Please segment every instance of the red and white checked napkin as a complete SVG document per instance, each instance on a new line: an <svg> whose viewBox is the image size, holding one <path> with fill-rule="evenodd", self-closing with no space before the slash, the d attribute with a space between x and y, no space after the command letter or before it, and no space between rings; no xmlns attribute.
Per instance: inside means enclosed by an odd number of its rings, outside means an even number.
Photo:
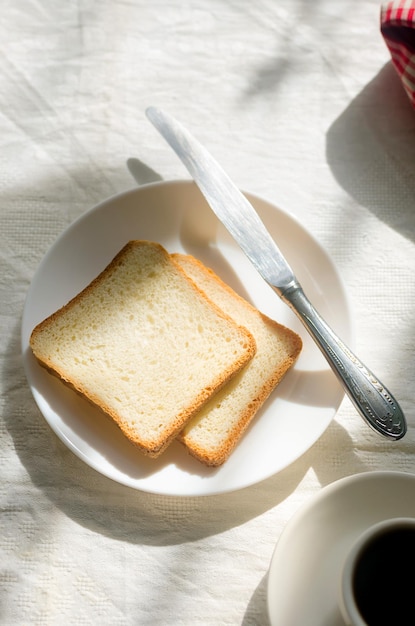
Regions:
<svg viewBox="0 0 415 626"><path fill-rule="evenodd" d="M411 0L395 0L383 4L381 7L381 15L380 24L381 32L392 57L392 61L401 79L404 88L413 106L415 106L415 1Z"/></svg>

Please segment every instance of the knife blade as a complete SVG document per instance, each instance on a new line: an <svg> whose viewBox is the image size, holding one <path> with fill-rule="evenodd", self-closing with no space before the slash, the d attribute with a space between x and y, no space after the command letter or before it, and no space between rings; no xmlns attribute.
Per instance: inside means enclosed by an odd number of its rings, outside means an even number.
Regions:
<svg viewBox="0 0 415 626"><path fill-rule="evenodd" d="M377 377L361 362L328 325L310 302L291 268L254 208L208 151L196 140L186 128L171 115L153 106L146 109L146 115L184 164L214 212L230 233L262 277L299 318L322 352L358 412L373 430L391 440L401 439L407 431L405 416L396 399Z"/></svg>

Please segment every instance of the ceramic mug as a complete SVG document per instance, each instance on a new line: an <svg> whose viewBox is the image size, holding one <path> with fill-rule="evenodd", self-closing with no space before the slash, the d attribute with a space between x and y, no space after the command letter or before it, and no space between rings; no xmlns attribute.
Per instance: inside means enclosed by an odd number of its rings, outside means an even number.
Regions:
<svg viewBox="0 0 415 626"><path fill-rule="evenodd" d="M383 521L372 526L359 536L348 553L342 570L340 584L340 607L343 618L348 626L388 626L397 625L402 626L415 624L415 604L414 600L415 578L415 519L400 517Z"/></svg>

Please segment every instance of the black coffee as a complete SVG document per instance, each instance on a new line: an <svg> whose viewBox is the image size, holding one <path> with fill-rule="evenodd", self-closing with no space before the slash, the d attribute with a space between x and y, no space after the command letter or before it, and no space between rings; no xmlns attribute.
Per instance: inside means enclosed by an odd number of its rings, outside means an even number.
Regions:
<svg viewBox="0 0 415 626"><path fill-rule="evenodd" d="M395 529L386 530L372 540L360 554L353 576L353 589L357 605L363 618L369 626L415 626L415 530L403 527Z"/></svg>

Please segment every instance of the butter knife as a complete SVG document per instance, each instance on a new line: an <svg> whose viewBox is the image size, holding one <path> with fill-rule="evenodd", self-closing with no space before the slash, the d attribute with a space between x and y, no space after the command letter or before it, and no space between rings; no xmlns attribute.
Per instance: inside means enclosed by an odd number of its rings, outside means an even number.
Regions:
<svg viewBox="0 0 415 626"><path fill-rule="evenodd" d="M383 384L349 349L322 318L308 299L294 273L253 207L207 150L172 116L155 107L149 107L146 111L147 117L176 153L186 167L214 212L230 233L262 277L288 306L295 312L322 352L356 408L373 430L392 440L402 439L407 430L405 417L397 401Z"/></svg>

